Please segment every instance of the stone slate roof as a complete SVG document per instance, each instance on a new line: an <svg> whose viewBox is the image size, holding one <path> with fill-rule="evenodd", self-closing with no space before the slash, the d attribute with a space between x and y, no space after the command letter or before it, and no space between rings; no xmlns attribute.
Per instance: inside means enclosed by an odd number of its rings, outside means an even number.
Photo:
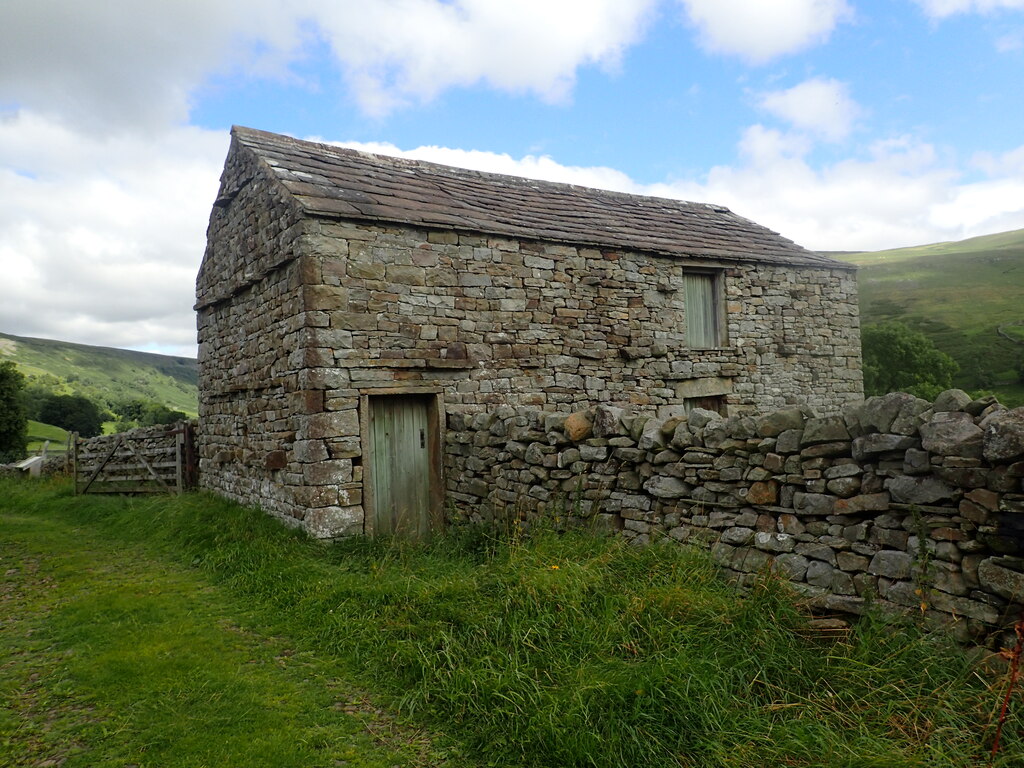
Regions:
<svg viewBox="0 0 1024 768"><path fill-rule="evenodd" d="M372 154L236 126L231 131L236 142L256 154L309 214L335 218L403 224L598 247L645 251L680 257L749 261L852 270L851 266L803 248L772 231L719 206L643 196L462 169L426 162Z"/></svg>

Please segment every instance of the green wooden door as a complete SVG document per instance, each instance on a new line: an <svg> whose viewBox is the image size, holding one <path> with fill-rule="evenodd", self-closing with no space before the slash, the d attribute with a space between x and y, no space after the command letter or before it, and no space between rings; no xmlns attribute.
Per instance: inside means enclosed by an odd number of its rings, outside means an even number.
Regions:
<svg viewBox="0 0 1024 768"><path fill-rule="evenodd" d="M423 538L429 534L431 465L430 456L431 436L429 430L430 398L412 395L370 397L370 419L374 528L374 535L396 535L409 538Z"/></svg>

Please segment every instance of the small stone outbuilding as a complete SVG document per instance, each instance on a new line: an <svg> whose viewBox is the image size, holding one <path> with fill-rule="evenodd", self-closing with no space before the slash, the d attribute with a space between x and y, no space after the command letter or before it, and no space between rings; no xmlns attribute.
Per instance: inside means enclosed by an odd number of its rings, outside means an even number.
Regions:
<svg viewBox="0 0 1024 768"><path fill-rule="evenodd" d="M855 272L852 267L808 250L721 207L523 179L377 155L236 127L209 225L207 248L197 281L200 384L199 449L201 484L233 499L260 507L321 537L382 533L421 534L443 523L445 504L446 424L501 407L568 413L601 403L652 412L699 406L735 416L799 404L827 414L863 397Z"/></svg>

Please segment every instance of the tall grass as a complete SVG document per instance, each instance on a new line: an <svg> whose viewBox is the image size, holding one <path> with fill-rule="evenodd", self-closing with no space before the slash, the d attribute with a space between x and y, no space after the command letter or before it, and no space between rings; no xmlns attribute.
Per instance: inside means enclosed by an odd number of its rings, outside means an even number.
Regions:
<svg viewBox="0 0 1024 768"><path fill-rule="evenodd" d="M405 713L443 727L494 766L984 766L1004 680L986 677L963 650L943 636L871 616L858 623L847 642L813 640L784 583L765 573L746 596L738 596L703 553L669 545L635 548L613 539L541 531L527 539L494 539L479 531L463 531L424 545L362 539L326 546L311 542L261 514L206 495L139 500L72 498L61 484L40 492L7 482L0 487L20 508L72 518L132 546L160 550L203 570L260 609L275 632L286 634L307 650L330 655L353 670L367 686L390 695ZM1024 765L1020 704L1017 700L995 766Z"/></svg>

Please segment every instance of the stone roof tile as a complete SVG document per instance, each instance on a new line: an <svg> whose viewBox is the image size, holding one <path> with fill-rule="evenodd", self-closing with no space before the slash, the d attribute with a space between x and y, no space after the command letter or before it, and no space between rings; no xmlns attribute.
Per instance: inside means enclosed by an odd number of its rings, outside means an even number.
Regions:
<svg viewBox="0 0 1024 768"><path fill-rule="evenodd" d="M235 126L232 132L235 141L255 154L308 214L450 229L598 247L648 251L680 257L818 266L823 268L850 269L854 267L800 247L788 239L721 206L650 197L462 169L427 162L377 155Z"/></svg>

